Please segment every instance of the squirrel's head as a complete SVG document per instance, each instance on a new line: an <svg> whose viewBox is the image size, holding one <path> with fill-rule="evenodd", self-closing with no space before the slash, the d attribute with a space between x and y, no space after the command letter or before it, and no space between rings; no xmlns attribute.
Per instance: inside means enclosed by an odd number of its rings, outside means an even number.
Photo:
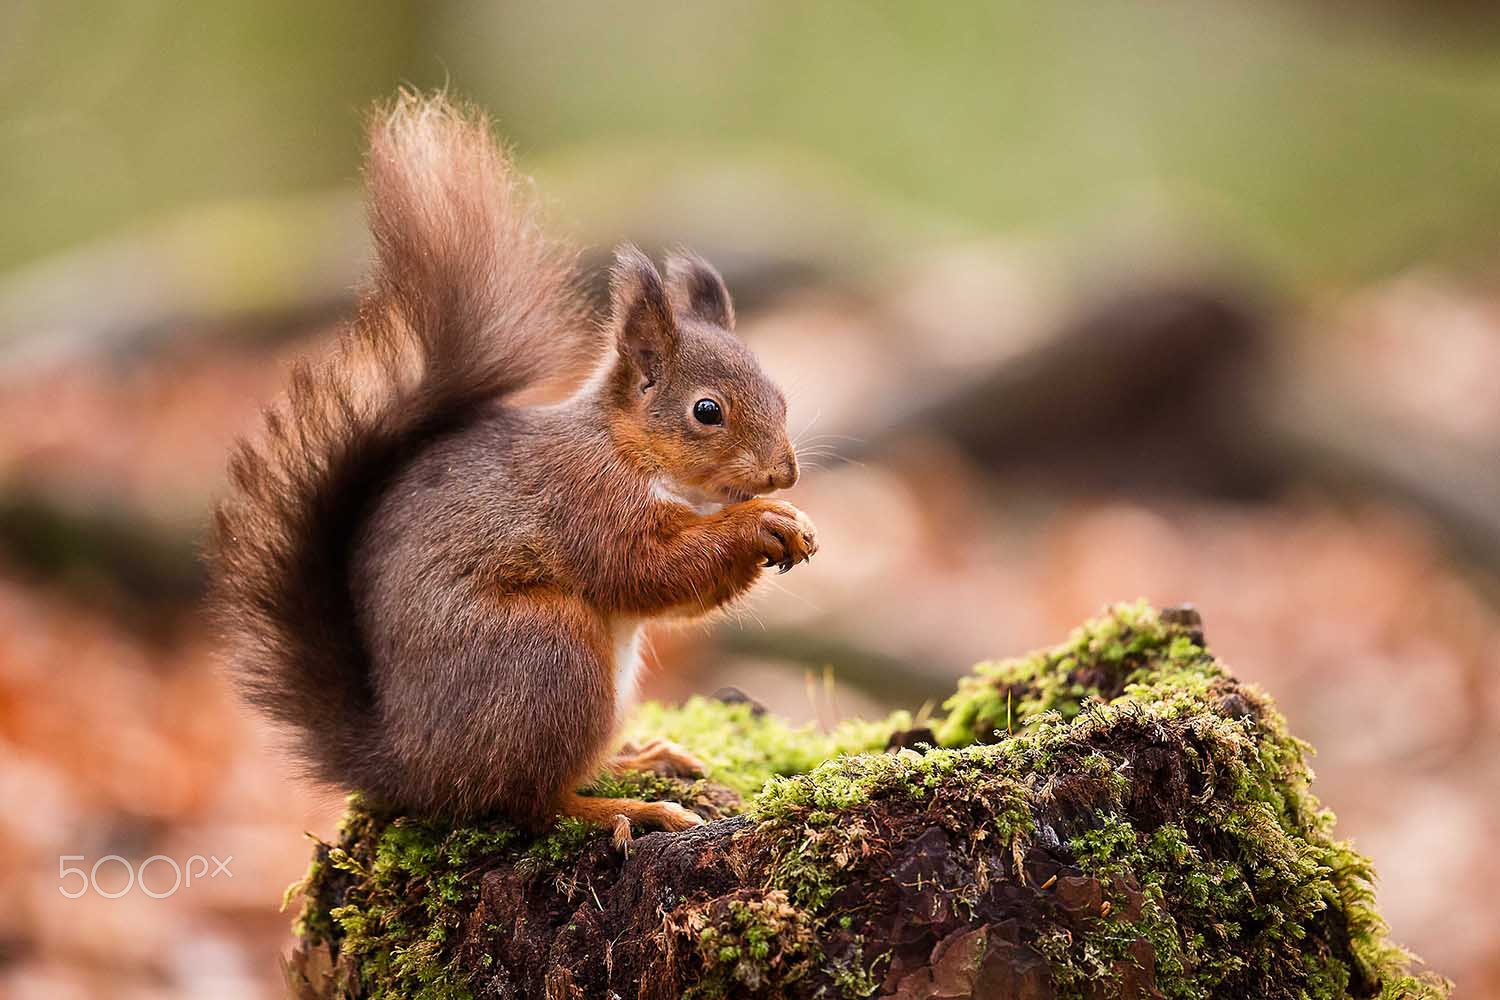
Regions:
<svg viewBox="0 0 1500 1000"><path fill-rule="evenodd" d="M786 432L786 400L746 346L734 335L734 311L722 277L709 263L694 255L679 252L668 259L665 282L650 259L634 246L619 249L612 275L612 325L616 350L612 421L618 435L667 480L661 486L693 502L732 502L792 486L799 476L795 451Z"/></svg>

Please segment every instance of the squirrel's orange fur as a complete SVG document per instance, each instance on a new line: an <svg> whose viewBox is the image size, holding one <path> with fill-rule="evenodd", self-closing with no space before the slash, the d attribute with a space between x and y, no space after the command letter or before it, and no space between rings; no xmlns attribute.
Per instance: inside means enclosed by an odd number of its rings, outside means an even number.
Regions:
<svg viewBox="0 0 1500 1000"><path fill-rule="evenodd" d="M769 564L788 568L817 550L813 527L792 505L759 496L797 479L782 395L733 333L734 312L718 272L696 256L676 255L663 276L634 248L620 250L612 277L612 310L602 336L572 278L571 258L541 234L531 199L480 115L437 97L404 95L372 121L368 165L369 217L379 256L356 320L331 359L294 367L286 400L267 413L263 436L237 446L230 463L232 492L217 509L213 543L215 616L230 640L233 668L248 698L291 732L312 775L400 808L456 815L495 811L535 827L561 812L621 829L627 820L679 829L699 820L677 804L591 798L575 793L602 768L632 691L637 630L651 619L704 614L743 593ZM517 393L587 366L593 374L561 403L523 406ZM679 766L692 760L654 743L613 766Z"/></svg>

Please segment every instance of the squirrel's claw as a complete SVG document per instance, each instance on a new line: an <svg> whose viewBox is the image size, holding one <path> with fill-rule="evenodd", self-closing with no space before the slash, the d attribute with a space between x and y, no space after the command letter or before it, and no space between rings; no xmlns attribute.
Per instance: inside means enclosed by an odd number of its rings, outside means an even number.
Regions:
<svg viewBox="0 0 1500 1000"><path fill-rule="evenodd" d="M644 825L672 832L679 832L704 824L706 819L676 802L660 801L659 802L621 803L636 808L635 817ZM614 848L622 854L628 854L629 847L633 840L631 830L631 817L622 812L612 818L611 841Z"/></svg>
<svg viewBox="0 0 1500 1000"><path fill-rule="evenodd" d="M757 541L765 569L775 567L782 573L786 573L797 564L806 560L817 550L816 532L810 521L794 507L781 501L763 501L767 506L759 511L759 533Z"/></svg>
<svg viewBox="0 0 1500 1000"><path fill-rule="evenodd" d="M614 816L611 837L611 843L616 850L623 854L628 853L628 848L632 841L630 819L626 816L622 814Z"/></svg>

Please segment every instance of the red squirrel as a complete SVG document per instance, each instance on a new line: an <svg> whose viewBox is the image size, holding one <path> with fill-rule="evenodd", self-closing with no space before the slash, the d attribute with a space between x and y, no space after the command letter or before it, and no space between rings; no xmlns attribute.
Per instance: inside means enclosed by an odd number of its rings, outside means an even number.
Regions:
<svg viewBox="0 0 1500 1000"><path fill-rule="evenodd" d="M745 593L768 566L787 570L818 551L814 526L797 507L763 495L792 485L799 475L782 393L734 333L734 308L719 272L697 255L674 254L661 274L646 255L630 246L618 250L611 276L611 310L601 327L575 280L571 256L540 232L534 200L479 112L443 98L405 94L372 116L366 176L376 260L354 321L329 360L296 364L285 399L266 412L263 433L237 443L228 465L231 488L216 510L211 542L213 615L228 639L232 671L248 700L291 732L297 756L315 779L360 792L389 807L455 817L495 813L537 830L564 814L596 823L627 839L631 823L680 831L703 821L680 804L584 796L577 791L607 768L697 769L694 758L662 740L610 757L618 727L634 696L641 628L649 621L702 616ZM591 374L562 402L527 405L523 392L589 364Z"/></svg>

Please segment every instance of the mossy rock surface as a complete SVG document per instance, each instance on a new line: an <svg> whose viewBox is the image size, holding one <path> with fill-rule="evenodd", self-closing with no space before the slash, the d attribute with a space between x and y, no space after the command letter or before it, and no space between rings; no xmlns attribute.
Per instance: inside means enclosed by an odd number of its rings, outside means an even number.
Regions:
<svg viewBox="0 0 1500 1000"><path fill-rule="evenodd" d="M714 821L687 833L642 835L623 858L602 834L568 820L540 839L524 836L500 821L470 826L375 814L354 801L336 844L320 845L302 890L301 943L288 970L302 996L458 998L890 997L905 1000L1072 997L1275 998L1446 997L1447 986L1391 943L1374 908L1370 862L1332 836L1333 817L1310 795L1306 752L1264 693L1236 681L1208 651L1195 613L1133 605L1115 607L1055 649L977 667L945 706L948 715L926 732L904 714L823 733L788 726L748 704L695 699L680 708L644 707L633 724L637 734L675 738L709 762L708 778L691 784L648 775L600 783L597 793L676 798Z"/></svg>

